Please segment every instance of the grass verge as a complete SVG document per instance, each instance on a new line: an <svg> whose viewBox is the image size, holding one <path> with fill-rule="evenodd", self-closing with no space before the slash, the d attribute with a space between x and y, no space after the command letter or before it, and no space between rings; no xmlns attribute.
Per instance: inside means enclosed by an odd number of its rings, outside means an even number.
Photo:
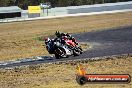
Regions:
<svg viewBox="0 0 132 88"><path fill-rule="evenodd" d="M128 84L87 84L83 86L78 85L75 80L75 75L77 71L76 72L76 67L79 63L72 64L68 63L70 64L63 64L59 65L55 64L49 65L51 64L44 64L31 66L23 67L17 67L13 69L6 69L0 70L0 87L3 88L81 88L79 87L88 88L131 88L132 86L132 82ZM128 74L132 75L132 68L131 64L132 62L132 58L131 56L129 57L118 57L118 59L116 58L94 61L89 61L86 63L81 63L84 66L85 66L88 74Z"/></svg>
<svg viewBox="0 0 132 88"><path fill-rule="evenodd" d="M124 13L107 14L101 15L86 16L74 17L70 17L54 19L44 20L29 21L23 22L16 22L10 23L0 24L0 61L6 60L10 60L20 58L30 57L35 56L48 55L48 53L44 47L42 46L43 44L43 42L36 39L42 36L47 36L54 35L55 31L57 30L63 32L74 33L87 32L104 30L108 28L109 28L132 25L132 21L131 16L132 16L132 12L126 12Z"/></svg>

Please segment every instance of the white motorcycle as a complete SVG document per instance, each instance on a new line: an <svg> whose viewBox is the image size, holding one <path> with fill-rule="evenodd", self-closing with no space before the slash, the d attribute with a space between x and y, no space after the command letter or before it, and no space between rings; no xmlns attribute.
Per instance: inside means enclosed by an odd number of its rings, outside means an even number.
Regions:
<svg viewBox="0 0 132 88"><path fill-rule="evenodd" d="M48 39L45 40L46 47L47 51L51 54L55 54L55 56L57 59L64 58L69 57L67 56L73 55L73 49L72 51L69 47L68 49L68 46L65 45L60 43L60 41L54 41L48 38Z"/></svg>

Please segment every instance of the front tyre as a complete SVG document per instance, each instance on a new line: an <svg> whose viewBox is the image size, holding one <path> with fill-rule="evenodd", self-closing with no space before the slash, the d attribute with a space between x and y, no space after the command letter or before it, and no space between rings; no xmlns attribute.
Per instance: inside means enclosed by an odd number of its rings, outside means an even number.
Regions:
<svg viewBox="0 0 132 88"><path fill-rule="evenodd" d="M57 54L55 54L55 58L57 59L61 59L61 57Z"/></svg>
<svg viewBox="0 0 132 88"><path fill-rule="evenodd" d="M56 56L56 59L64 58L67 57L65 50L62 48L58 48L56 51L55 58Z"/></svg>
<svg viewBox="0 0 132 88"><path fill-rule="evenodd" d="M81 55L83 52L83 51L81 47L78 47L78 51L80 52Z"/></svg>
<svg viewBox="0 0 132 88"><path fill-rule="evenodd" d="M73 52L74 56L79 56L80 55L80 51L79 53L78 51L74 49Z"/></svg>

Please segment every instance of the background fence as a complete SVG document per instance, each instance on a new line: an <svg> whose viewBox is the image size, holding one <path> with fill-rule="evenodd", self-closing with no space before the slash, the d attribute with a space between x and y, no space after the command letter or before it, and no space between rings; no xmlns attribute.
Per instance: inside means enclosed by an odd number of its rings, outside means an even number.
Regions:
<svg viewBox="0 0 132 88"><path fill-rule="evenodd" d="M49 9L45 9L44 12L42 9L40 16L39 20L40 19L42 18L43 20L43 17L48 17L50 18L58 16L62 16L69 15L86 13L97 12L111 11L120 10L132 10L132 1L130 1L128 2L111 3L102 4L90 5L77 6L63 7L58 7ZM0 18L0 22L6 22L19 21L30 20L28 17L28 12L27 10L23 10L22 13L22 17L11 18L1 19ZM35 19L37 18L32 18Z"/></svg>

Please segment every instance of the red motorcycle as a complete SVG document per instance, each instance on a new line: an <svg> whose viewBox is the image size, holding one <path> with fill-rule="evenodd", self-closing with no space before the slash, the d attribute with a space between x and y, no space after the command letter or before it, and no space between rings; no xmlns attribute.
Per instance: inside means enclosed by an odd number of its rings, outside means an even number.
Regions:
<svg viewBox="0 0 132 88"><path fill-rule="evenodd" d="M64 40L66 45L71 49L73 50L74 54L78 56L78 55L83 53L83 51L80 45L78 44L80 43L76 44L73 40L68 39L67 36L64 36L63 39Z"/></svg>

